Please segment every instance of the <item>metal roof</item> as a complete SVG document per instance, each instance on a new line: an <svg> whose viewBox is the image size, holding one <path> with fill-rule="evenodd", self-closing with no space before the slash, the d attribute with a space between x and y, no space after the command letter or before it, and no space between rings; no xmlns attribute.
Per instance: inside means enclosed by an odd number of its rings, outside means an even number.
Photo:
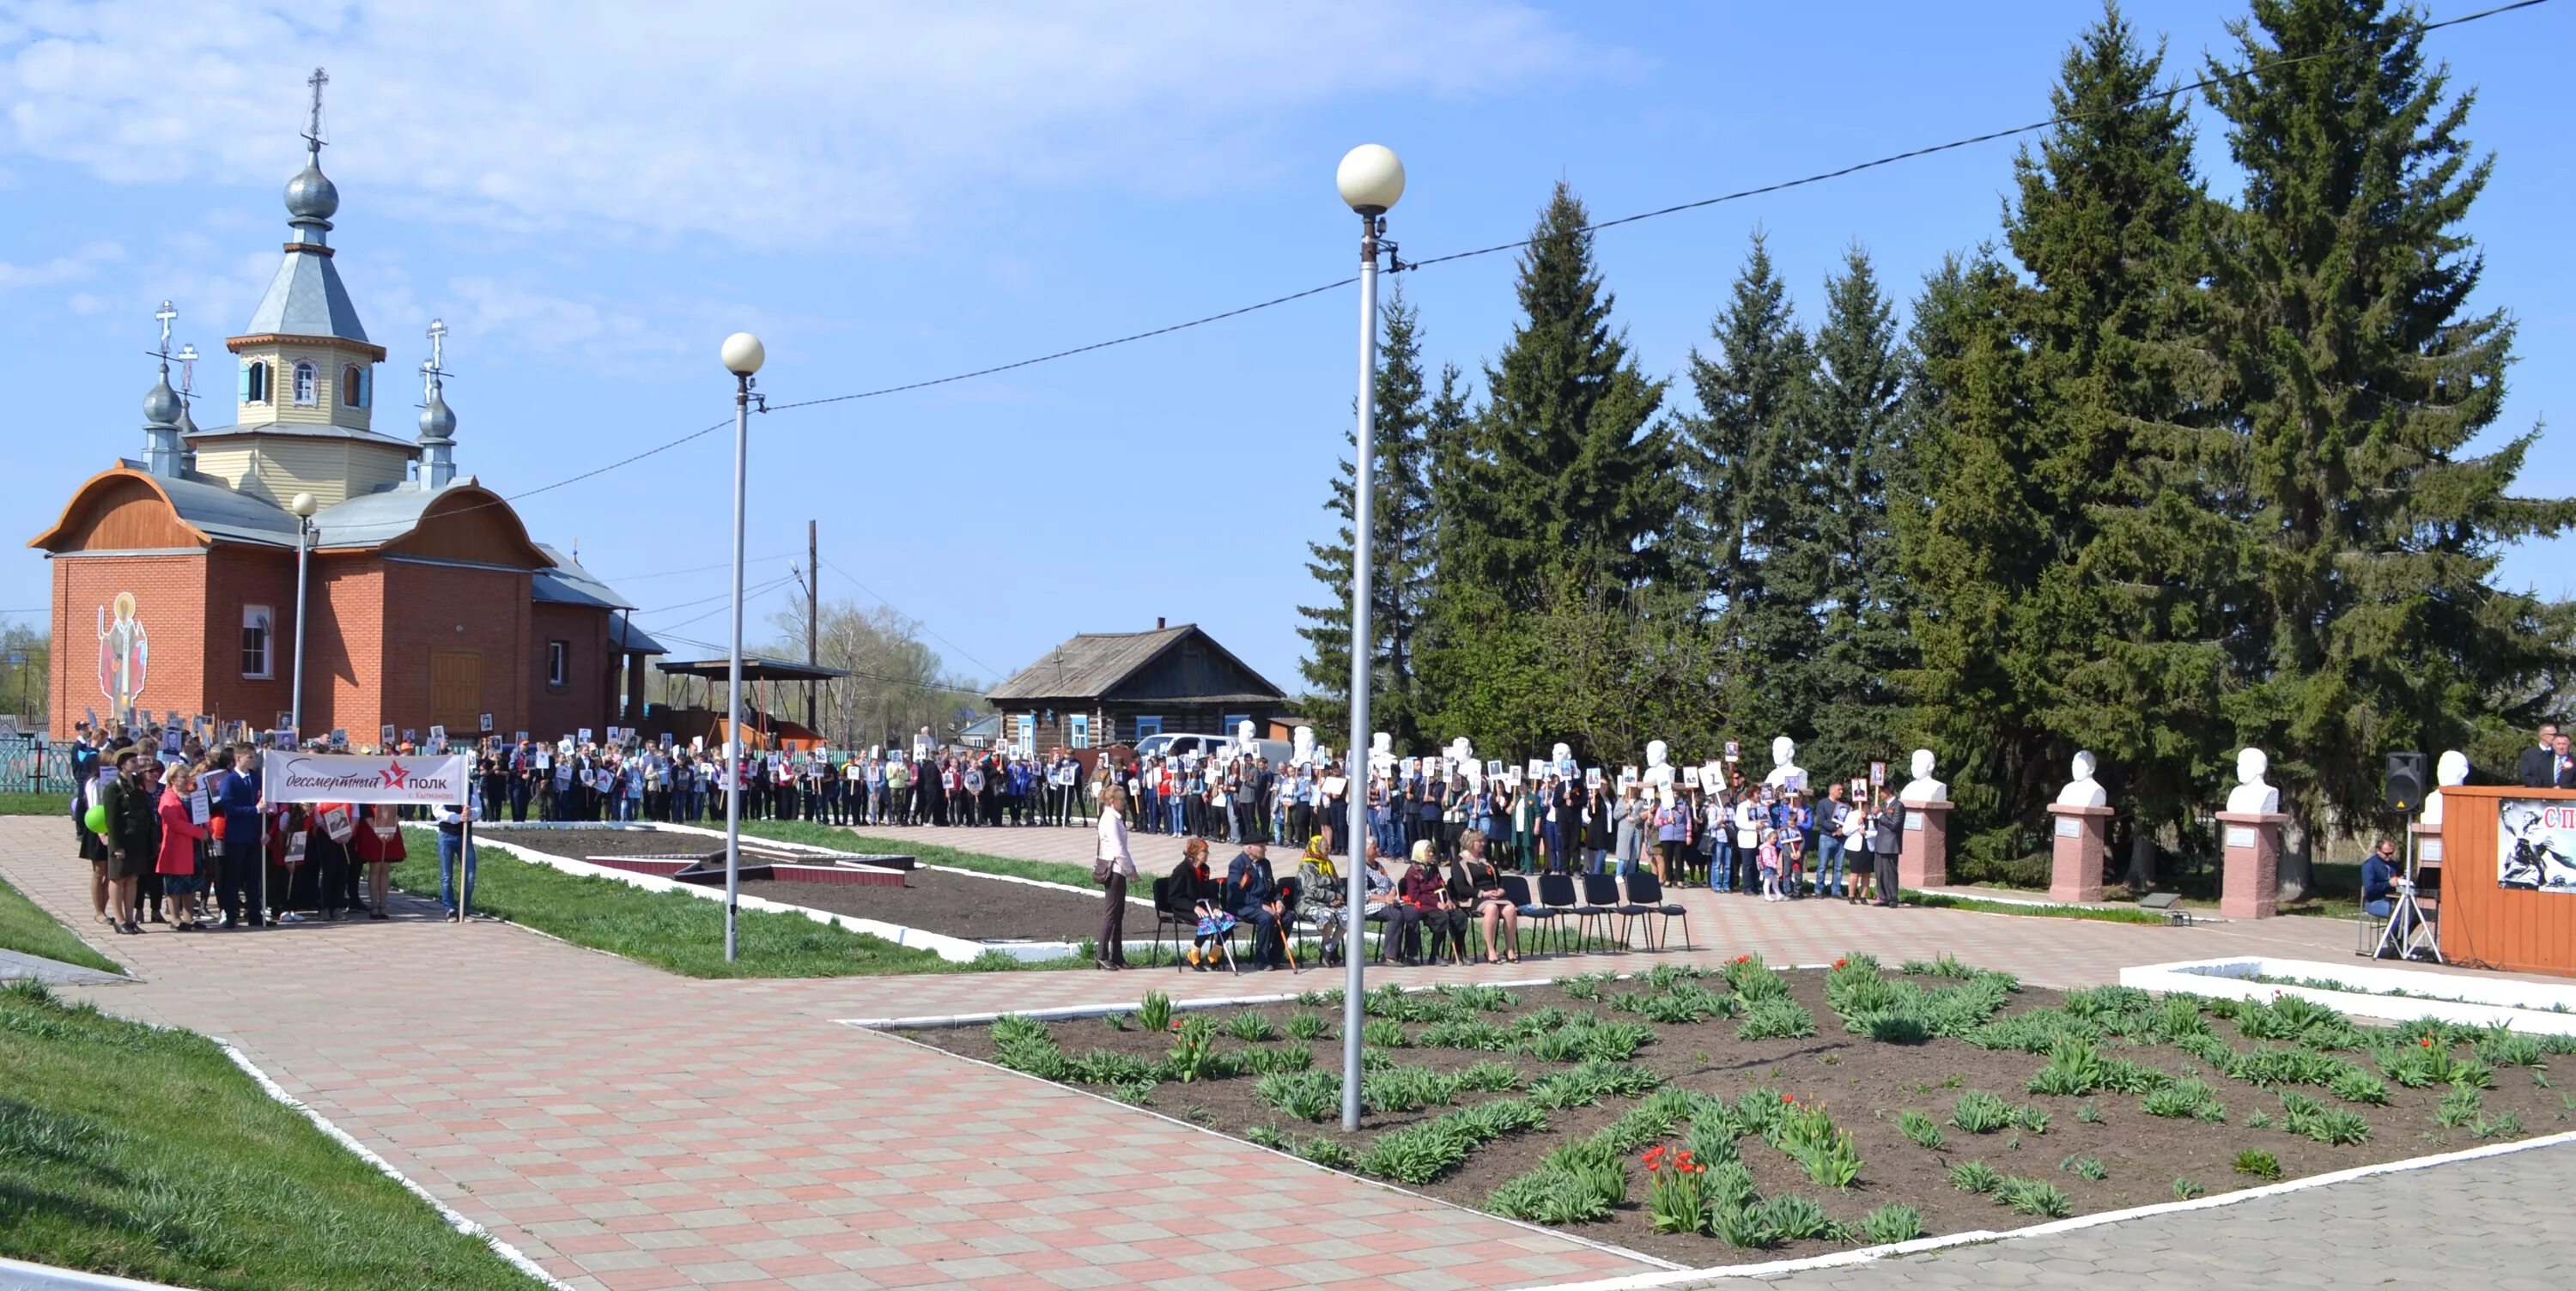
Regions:
<svg viewBox="0 0 2576 1291"><path fill-rule="evenodd" d="M838 679L852 675L845 670L816 665L762 658L747 655L742 659L744 681L814 681ZM729 660L724 657L710 660L657 663L656 667L667 674L690 676L717 681L727 680L729 676Z"/></svg>
<svg viewBox="0 0 2576 1291"><path fill-rule="evenodd" d="M400 538L417 528L427 507L444 493L406 485L353 497L318 511L312 519L317 533L317 547L377 547Z"/></svg>
<svg viewBox="0 0 2576 1291"><path fill-rule="evenodd" d="M1076 635L986 693L989 700L1001 701L1104 697L1185 638L1196 634L1213 652L1265 687L1272 685L1192 623L1130 633L1086 633ZM1274 686L1267 693L1197 697L1213 702L1232 699L1268 703L1285 698Z"/></svg>
<svg viewBox="0 0 2576 1291"><path fill-rule="evenodd" d="M617 653L637 653L649 655L668 655L669 650L641 628L634 625L625 614L612 617L610 628L610 648Z"/></svg>
<svg viewBox="0 0 2576 1291"><path fill-rule="evenodd" d="M537 602L584 605L613 610L634 610L634 606L563 551L545 543L535 543L536 548L553 562L554 568L534 571L531 580L532 599ZM651 653L668 653L657 646Z"/></svg>
<svg viewBox="0 0 2576 1291"><path fill-rule="evenodd" d="M338 338L363 343L370 343L348 294L329 256L301 250L288 253L244 330L244 336L279 335Z"/></svg>
<svg viewBox="0 0 2576 1291"><path fill-rule="evenodd" d="M292 514L266 500L199 477L152 476L150 481L164 492L180 519L214 539L293 548L297 527ZM142 465L129 461L122 464L139 471Z"/></svg>
<svg viewBox="0 0 2576 1291"><path fill-rule="evenodd" d="M415 441L368 430L355 429L324 423L277 422L202 428L184 433L183 437L192 441L202 441L215 438L260 435L348 439L401 450L407 453L417 453L418 445Z"/></svg>

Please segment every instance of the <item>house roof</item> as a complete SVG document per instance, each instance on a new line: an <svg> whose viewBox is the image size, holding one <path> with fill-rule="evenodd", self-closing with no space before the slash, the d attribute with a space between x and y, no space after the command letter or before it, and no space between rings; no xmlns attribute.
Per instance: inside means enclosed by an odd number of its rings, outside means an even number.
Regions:
<svg viewBox="0 0 2576 1291"><path fill-rule="evenodd" d="M536 543L536 549L553 562L554 568L534 571L531 580L532 599L537 602L583 605L615 610L636 609L618 593L561 550L548 544ZM657 647L649 653L668 653Z"/></svg>
<svg viewBox="0 0 2576 1291"><path fill-rule="evenodd" d="M297 528L294 515L265 500L204 479L152 475L135 463L124 463L133 473L141 475L164 494L179 519L212 539L293 548Z"/></svg>
<svg viewBox="0 0 2576 1291"><path fill-rule="evenodd" d="M988 698L995 701L1104 697L1187 638L1195 636L1210 650L1264 688L1261 692L1193 697L1214 701L1277 702L1285 695L1192 623L1143 632L1077 634L988 692Z"/></svg>
<svg viewBox="0 0 2576 1291"><path fill-rule="evenodd" d="M743 679L747 682L774 681L792 682L833 680L850 676L849 672L831 667L776 660L747 655L742 659ZM658 663L655 667L667 674L697 677L711 681L728 679L730 662L726 657L707 660Z"/></svg>

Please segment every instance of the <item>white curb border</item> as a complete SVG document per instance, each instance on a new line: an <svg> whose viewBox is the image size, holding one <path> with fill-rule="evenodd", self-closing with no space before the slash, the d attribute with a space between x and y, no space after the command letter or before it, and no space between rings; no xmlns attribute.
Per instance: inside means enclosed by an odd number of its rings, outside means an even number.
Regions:
<svg viewBox="0 0 2576 1291"><path fill-rule="evenodd" d="M554 1291L575 1291L569 1284L551 1275L522 1252L449 1206L310 1106L293 1097L230 1041L208 1036L237 1067L252 1078L273 1100L295 1111L338 1144L433 1207L455 1231L479 1239L506 1261Z"/></svg>
<svg viewBox="0 0 2576 1291"><path fill-rule="evenodd" d="M2576 1012L2551 1012L2548 1005L2576 1002L2576 987L2500 978L2435 973L2417 969L2369 967L2247 955L2122 968L2119 984L2153 991L2219 998L2258 1000L2276 996L2296 996L2354 1015L2399 1022L2428 1018L2477 1026L2501 1025L2518 1032L2576 1035ZM2252 980L2255 976L2338 981L2362 989L2349 991ZM2400 996L2376 993L2394 989L2423 993ZM2459 998L2427 997L2434 991Z"/></svg>
<svg viewBox="0 0 2576 1291"><path fill-rule="evenodd" d="M1071 943L1032 942L1013 945L992 945L851 915L844 915L747 895L740 898L742 908L769 912L802 915L815 922L874 935L903 947L929 950L950 963L969 963L992 950L1029 963L1069 958L1075 953ZM677 891L720 903L725 899L721 890L651 875L562 857L479 835L474 841L478 847L491 847L524 862L546 866L579 876L607 878L653 892Z"/></svg>

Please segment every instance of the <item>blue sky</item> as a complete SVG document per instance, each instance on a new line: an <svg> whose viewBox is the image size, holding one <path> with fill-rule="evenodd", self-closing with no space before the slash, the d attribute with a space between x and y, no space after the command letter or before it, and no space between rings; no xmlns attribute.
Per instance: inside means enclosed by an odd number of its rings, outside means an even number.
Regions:
<svg viewBox="0 0 2576 1291"><path fill-rule="evenodd" d="M526 492L725 418L731 403L716 344L744 327L768 342L762 391L779 404L939 377L1201 316L1349 274L1355 231L1330 182L1341 152L1364 140L1396 147L1411 175L1392 233L1414 259L1520 237L1560 176L1606 219L2040 118L2061 51L2096 10L2086 3L1525 6L1457 3L888 7L790 3L680 4L207 4L0 4L0 379L17 397L5 497L31 537L79 480L138 448L156 303L175 301L178 338L218 356L275 266L311 67L330 68L327 168L343 194L333 244L393 389L410 383L432 315L446 319L460 468L507 495ZM936 389L772 414L753 423L751 582L776 580L820 519L826 596L888 602L925 623L951 668L993 680L1070 633L1196 620L1291 693L1299 688L1295 606L1319 595L1304 567L1354 389L1355 295L1346 290L1178 335ZM1826 274L1856 241L1901 297L1944 254L1995 234L2014 144L1996 143L1604 233L1598 253L1631 340L1651 374L1678 373L1760 228L1810 320ZM2467 133L2500 164L2468 227L2488 255L2481 304L2510 309L2521 327L2501 436L2576 414L2576 271L2564 77L2576 2L2437 32L2430 46L2480 98ZM716 643L728 537L726 434L522 502L528 526L619 585L654 631ZM1496 255L1405 276L1433 357L1476 373L1510 331L1512 261ZM2127 9L2192 75L2239 4L2174 0ZM2576 538L2511 552L2501 582L2576 596ZM2576 440L2559 428L2534 448L2522 492L2576 495ZM47 564L27 550L0 560L0 609L42 620ZM2201 162L2221 192L2236 182L2204 108ZM229 422L227 370L215 367L201 424Z"/></svg>

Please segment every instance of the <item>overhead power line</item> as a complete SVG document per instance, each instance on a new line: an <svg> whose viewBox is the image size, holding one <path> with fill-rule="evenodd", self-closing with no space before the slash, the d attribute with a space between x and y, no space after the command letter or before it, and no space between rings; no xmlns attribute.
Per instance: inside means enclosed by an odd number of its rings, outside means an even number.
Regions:
<svg viewBox="0 0 2576 1291"><path fill-rule="evenodd" d="M961 382L1113 348L1259 312L1332 291L1356 282L1355 276L1181 322L1022 359L943 376L850 393L761 406L761 412L785 411L873 398ZM1835 180L1871 170L2067 124L2080 118L2072 113L1914 148L1798 177L1591 223L1581 231L1594 232ZM2312 54L2268 60L2236 71L2223 72L2142 95L2109 110L2122 110L2340 53L2341 47ZM608 464L500 500L517 502L631 465L713 433L728 424L721 421ZM2425 34L2547 4L2551 0L2515 0L2483 10L2422 24L2403 34ZM1531 239L1525 238L1406 262L1407 270L1452 263L1526 247Z"/></svg>

